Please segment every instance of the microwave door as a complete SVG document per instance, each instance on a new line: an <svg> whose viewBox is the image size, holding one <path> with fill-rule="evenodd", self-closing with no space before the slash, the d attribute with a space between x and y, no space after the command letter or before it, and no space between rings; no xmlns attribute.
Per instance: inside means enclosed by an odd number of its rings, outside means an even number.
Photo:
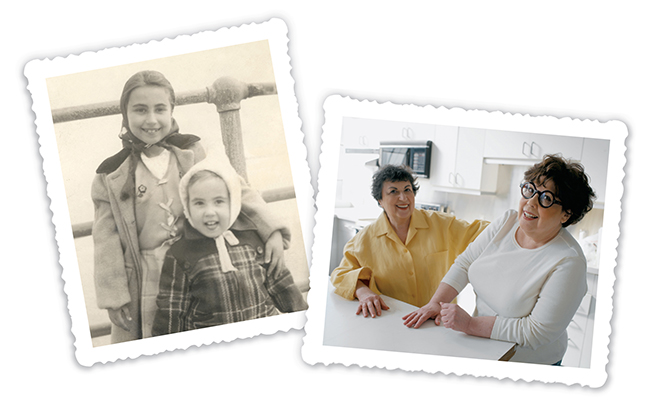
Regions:
<svg viewBox="0 0 650 407"><path fill-rule="evenodd" d="M381 155L381 164L383 165L390 164L399 166L400 165L407 165L410 167L410 148L383 148Z"/></svg>

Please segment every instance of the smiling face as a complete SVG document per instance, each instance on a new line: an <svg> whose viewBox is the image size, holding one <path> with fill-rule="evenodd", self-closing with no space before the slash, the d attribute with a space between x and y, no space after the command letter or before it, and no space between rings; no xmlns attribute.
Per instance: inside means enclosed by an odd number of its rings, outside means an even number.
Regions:
<svg viewBox="0 0 650 407"><path fill-rule="evenodd" d="M194 228L206 237L214 238L219 236L225 232L229 227L230 223L230 203L229 192L225 182L222 178L214 174L209 174L197 180L188 187L188 209L190 222Z"/></svg>
<svg viewBox="0 0 650 407"><path fill-rule="evenodd" d="M378 201L380 206L384 209L391 223L395 224L409 221L414 210L415 202L415 194L411 182L407 181L384 181L382 189L382 198Z"/></svg>
<svg viewBox="0 0 650 407"><path fill-rule="evenodd" d="M529 248L539 247L552 239L558 234L562 227L562 223L569 219L569 213L559 204L555 204L548 208L545 208L540 205L538 199L539 194L535 194L532 198L527 199L522 196L519 203L518 212L518 218L520 227L517 236L517 240L522 247ZM536 184L538 191L550 191L557 196L554 182L550 179L546 180L542 179Z"/></svg>
<svg viewBox="0 0 650 407"><path fill-rule="evenodd" d="M155 144L169 134L172 126L172 107L168 91L163 87L152 85L137 87L130 94L126 109L128 123L129 129L133 135L146 144Z"/></svg>

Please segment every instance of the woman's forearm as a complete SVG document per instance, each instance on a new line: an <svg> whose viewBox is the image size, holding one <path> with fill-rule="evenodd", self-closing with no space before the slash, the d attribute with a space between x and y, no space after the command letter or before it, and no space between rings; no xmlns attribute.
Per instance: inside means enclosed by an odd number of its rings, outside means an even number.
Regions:
<svg viewBox="0 0 650 407"><path fill-rule="evenodd" d="M484 316L482 317L471 317L469 324L465 333L470 335L488 338L492 337L491 336L492 331L497 316Z"/></svg>
<svg viewBox="0 0 650 407"><path fill-rule="evenodd" d="M439 286L429 302L429 304L433 304L448 303L457 297L459 293L451 285L442 282Z"/></svg>
<svg viewBox="0 0 650 407"><path fill-rule="evenodd" d="M358 300L360 298L360 294L373 294L372 290L369 288L367 283L366 283L362 280L357 280L357 281L355 289L355 296Z"/></svg>
<svg viewBox="0 0 650 407"><path fill-rule="evenodd" d="M494 316L471 317L466 311L456 304L441 302L440 319L442 323L445 327L471 335L481 337L490 338L495 323L496 317Z"/></svg>

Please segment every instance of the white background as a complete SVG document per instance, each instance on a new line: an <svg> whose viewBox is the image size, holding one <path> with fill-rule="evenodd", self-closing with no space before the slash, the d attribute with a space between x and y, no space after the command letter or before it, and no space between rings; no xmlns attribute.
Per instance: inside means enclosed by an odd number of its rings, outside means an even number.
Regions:
<svg viewBox="0 0 650 407"><path fill-rule="evenodd" d="M622 399L633 402L647 384L647 290L650 284L647 261L646 212L650 117L649 7L638 1L546 1L534 5L518 1L394 2L331 1L326 3L291 1L184 1L147 3L120 0L99 2L15 2L4 10L2 26L1 103L4 138L2 165L3 258L1 304L3 312L0 401L14 400L26 405L61 401L70 405L217 403L281 402L290 405L423 403L464 405L490 403L540 405L578 403L610 405ZM77 364L51 219L29 95L22 69L29 60L56 57L271 19L282 18L289 27L289 47L299 106L313 177L317 172L324 98L333 93L373 100L579 118L624 121L629 129L625 184L608 374L608 380L600 390L570 386L338 366L308 366L301 360L302 330L85 368Z"/></svg>

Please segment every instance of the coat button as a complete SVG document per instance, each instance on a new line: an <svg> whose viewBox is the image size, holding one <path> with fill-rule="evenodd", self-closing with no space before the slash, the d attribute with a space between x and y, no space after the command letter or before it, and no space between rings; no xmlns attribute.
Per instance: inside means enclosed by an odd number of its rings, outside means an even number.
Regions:
<svg viewBox="0 0 650 407"><path fill-rule="evenodd" d="M259 247L258 245L257 250L258 255L261 255L263 253L264 249L260 246Z"/></svg>

